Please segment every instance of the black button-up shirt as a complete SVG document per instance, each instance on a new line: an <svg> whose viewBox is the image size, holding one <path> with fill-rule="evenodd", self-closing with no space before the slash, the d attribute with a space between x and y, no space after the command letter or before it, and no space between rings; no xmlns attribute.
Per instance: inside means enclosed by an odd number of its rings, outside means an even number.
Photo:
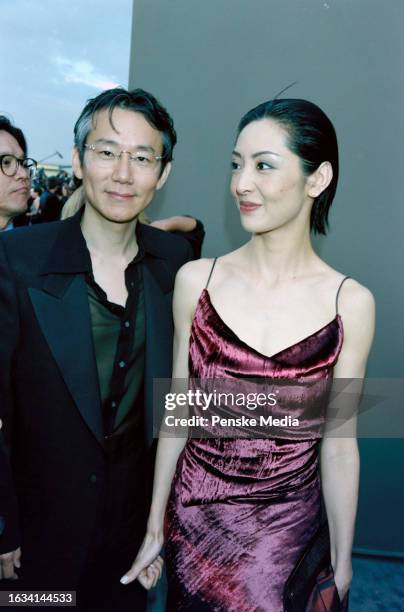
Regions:
<svg viewBox="0 0 404 612"><path fill-rule="evenodd" d="M128 292L128 296L125 307L109 302L105 293L90 274L86 276L93 337L100 388L104 425L104 432L107 436L117 429L121 431L131 424L140 421L142 414L142 408L145 344L145 319L143 286L140 262L142 258L141 250L125 270L125 281Z"/></svg>
<svg viewBox="0 0 404 612"><path fill-rule="evenodd" d="M120 433L133 426L143 427L143 389L145 354L145 317L144 296L141 263L145 255L145 249L138 236L139 251L134 259L130 262L125 271L125 282L128 293L127 301L124 307L109 301L105 292L94 279L90 254L83 240L77 247L83 250L79 255L85 262L87 290L90 310L92 331L99 382L104 428L104 434L108 436L114 433Z"/></svg>

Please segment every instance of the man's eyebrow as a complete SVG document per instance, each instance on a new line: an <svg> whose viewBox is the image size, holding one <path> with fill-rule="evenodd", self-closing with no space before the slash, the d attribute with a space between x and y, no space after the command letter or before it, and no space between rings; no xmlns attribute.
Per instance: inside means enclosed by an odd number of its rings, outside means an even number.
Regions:
<svg viewBox="0 0 404 612"><path fill-rule="evenodd" d="M116 141L109 139L101 138L99 138L95 140L93 144L99 144L114 145L119 146L119 143Z"/></svg>
<svg viewBox="0 0 404 612"><path fill-rule="evenodd" d="M150 145L138 145L137 147L136 145L136 150L147 151L154 153L156 153L155 148Z"/></svg>
<svg viewBox="0 0 404 612"><path fill-rule="evenodd" d="M264 151L260 151L253 154L252 153L252 158L255 158L260 156L266 154L272 155L277 157L281 157L282 156L277 153L273 152L273 151L266 150ZM231 153L235 156L240 158L242 157L240 153L235 150Z"/></svg>
<svg viewBox="0 0 404 612"><path fill-rule="evenodd" d="M102 144L115 146L119 147L123 146L121 144L114 140L102 138L99 138L95 140L93 144ZM155 154L155 150L152 146L148 145L137 145L133 147L130 147L134 149L132 150L141 151L149 151Z"/></svg>

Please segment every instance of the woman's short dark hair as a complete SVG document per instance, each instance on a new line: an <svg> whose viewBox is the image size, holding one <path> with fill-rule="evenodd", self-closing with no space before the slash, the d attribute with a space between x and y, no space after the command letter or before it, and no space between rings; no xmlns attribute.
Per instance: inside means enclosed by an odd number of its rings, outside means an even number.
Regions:
<svg viewBox="0 0 404 612"><path fill-rule="evenodd" d="M289 149L299 157L301 161L303 173L307 176L311 174L319 167L322 162L328 161L332 165L333 176L329 185L314 201L311 212L310 227L313 233L326 234L328 226L328 216L330 207L334 198L337 186L339 169L337 137L332 123L322 110L314 104L308 101L300 99L275 99L263 103L252 109L243 116L238 127L238 135L251 122L264 119L272 119L285 129L288 137L287 145Z"/></svg>
<svg viewBox="0 0 404 612"><path fill-rule="evenodd" d="M136 89L128 91L123 88L114 88L103 92L96 97L88 100L74 127L74 143L78 150L81 161L83 161L86 141L89 133L93 127L93 123L96 113L108 109L110 124L113 128L112 115L115 108L129 110L142 114L147 122L162 134L163 151L162 168L172 159L173 149L177 141L173 121L167 111L152 94L142 89Z"/></svg>
<svg viewBox="0 0 404 612"><path fill-rule="evenodd" d="M26 140L23 133L21 129L15 127L7 117L3 115L0 115L0 131L4 131L8 133L15 138L19 145L23 151L24 156L28 155L27 154L27 147Z"/></svg>

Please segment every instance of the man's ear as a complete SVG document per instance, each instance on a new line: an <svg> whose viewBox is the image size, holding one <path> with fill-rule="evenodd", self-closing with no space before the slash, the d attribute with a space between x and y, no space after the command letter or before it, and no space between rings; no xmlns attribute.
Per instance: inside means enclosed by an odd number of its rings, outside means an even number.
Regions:
<svg viewBox="0 0 404 612"><path fill-rule="evenodd" d="M315 198L317 197L327 188L331 181L333 176L333 172L331 163L327 161L321 163L319 167L308 177L307 182L307 193L310 197Z"/></svg>
<svg viewBox="0 0 404 612"><path fill-rule="evenodd" d="M74 174L78 179L82 179L83 178L82 165L80 158L79 151L78 149L75 145L72 150L72 166Z"/></svg>
<svg viewBox="0 0 404 612"><path fill-rule="evenodd" d="M168 162L165 166L161 175L158 181L156 188L157 190L161 189L167 180L169 175L171 171L172 163Z"/></svg>

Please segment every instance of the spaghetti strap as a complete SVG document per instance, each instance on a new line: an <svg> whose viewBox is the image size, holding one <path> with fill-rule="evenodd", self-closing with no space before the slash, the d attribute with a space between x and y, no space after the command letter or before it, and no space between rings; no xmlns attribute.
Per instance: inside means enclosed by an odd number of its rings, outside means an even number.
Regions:
<svg viewBox="0 0 404 612"><path fill-rule="evenodd" d="M207 289L213 272L217 259L217 257L215 257L210 272L207 282L205 286L205 289Z"/></svg>
<svg viewBox="0 0 404 612"><path fill-rule="evenodd" d="M336 315L338 315L338 299L341 288L343 284L347 279L352 278L349 276L345 276L347 277L344 277L339 286L337 291L336 298Z"/></svg>

